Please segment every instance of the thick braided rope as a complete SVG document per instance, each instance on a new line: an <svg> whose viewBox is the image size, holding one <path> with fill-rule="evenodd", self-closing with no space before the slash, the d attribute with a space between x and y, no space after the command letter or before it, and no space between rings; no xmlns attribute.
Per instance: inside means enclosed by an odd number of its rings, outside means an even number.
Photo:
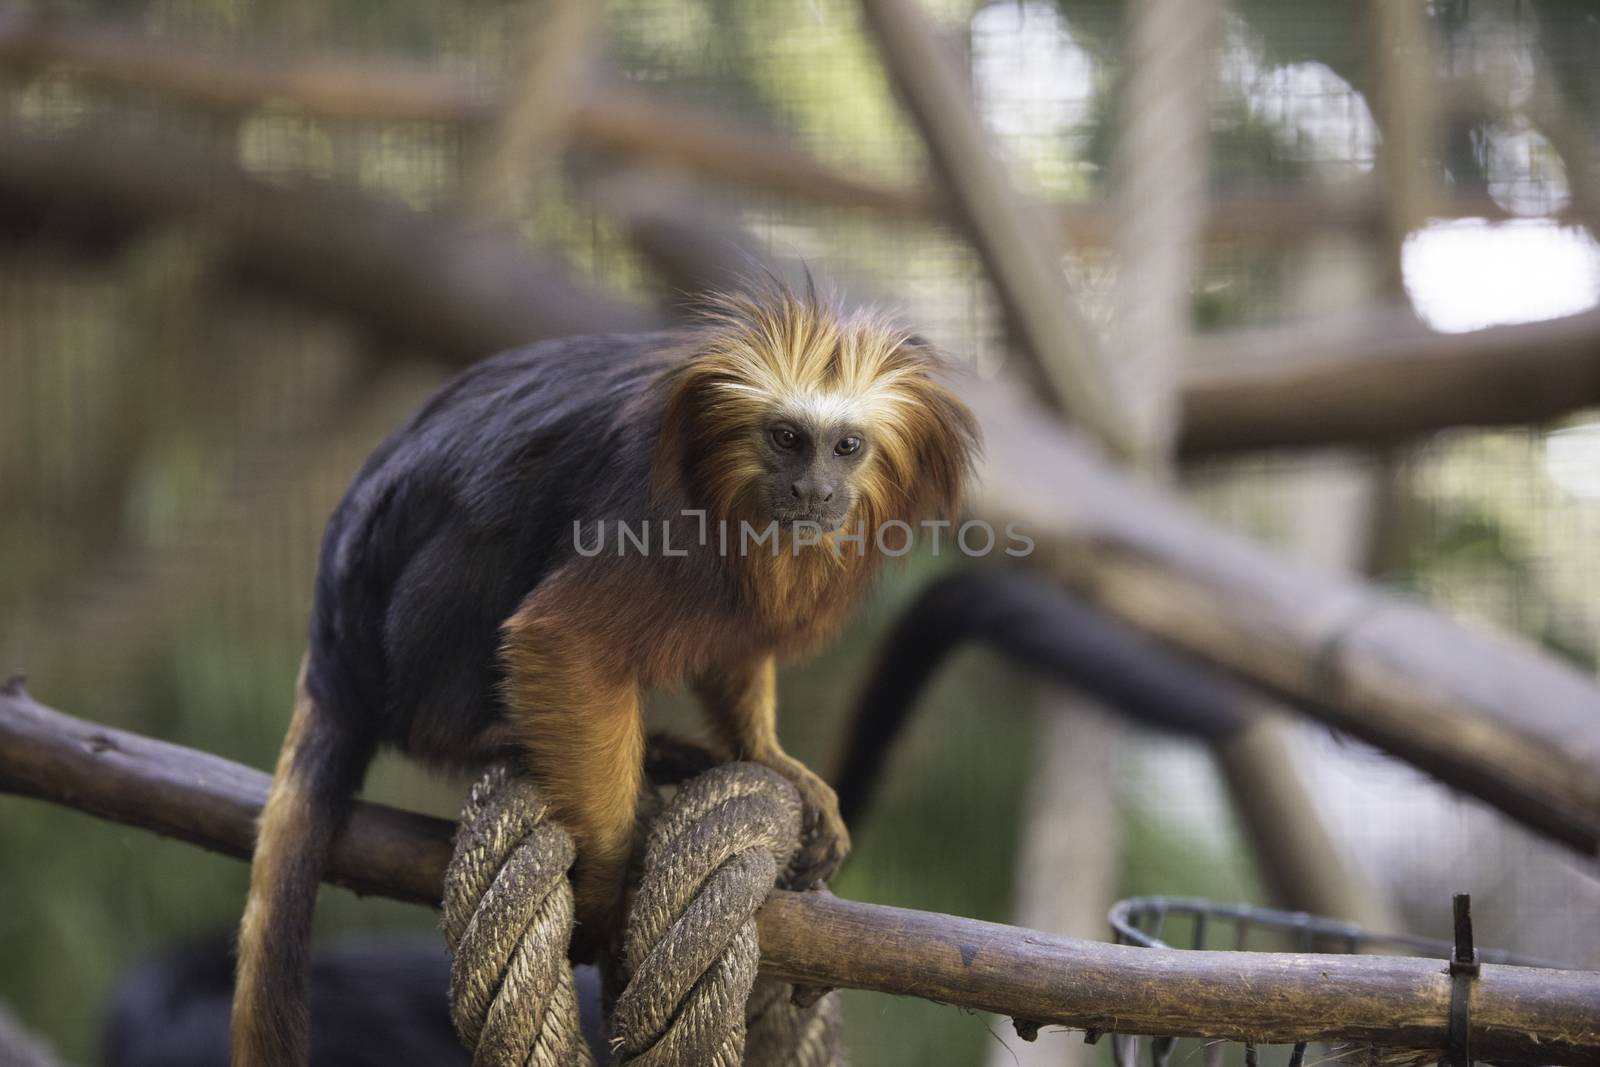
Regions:
<svg viewBox="0 0 1600 1067"><path fill-rule="evenodd" d="M806 1009L793 1005L788 984L755 979L759 958L755 916L796 848L801 828L801 805L793 787L774 771L754 764L738 763L713 768L683 785L653 825L625 936L624 963L628 979L611 1018L612 1041L622 1067L735 1067L742 1063L771 1067L823 1067L839 1063L835 998L828 995ZM747 1011L752 1045L746 1058Z"/></svg>
<svg viewBox="0 0 1600 1067"><path fill-rule="evenodd" d="M626 935L626 973L630 975L611 1020L617 1064L641 1067L748 1064L752 1067L840 1067L837 998L829 994L804 1007L794 1003L793 986L755 976L759 957L754 917L795 849L800 831L800 804L792 786L774 772L751 763L709 769L682 787L654 823ZM592 1065L580 1032L574 984L566 953L573 926L572 893L565 874L574 859L570 837L545 820L546 809L531 784L497 765L474 787L465 807L445 888L444 927L452 953L451 1009L458 1031L479 1065Z"/></svg>
<svg viewBox="0 0 1600 1067"><path fill-rule="evenodd" d="M453 1021L464 1044L474 1052L474 1067L580 1067L594 1062L581 1033L573 973L566 955L574 924L573 893L566 874L576 855L569 835L546 820L547 809L529 782L513 775L505 766L495 766L474 786L463 811L452 858L446 873L442 924L453 956L449 997Z"/></svg>
<svg viewBox="0 0 1600 1067"><path fill-rule="evenodd" d="M794 986L776 979L757 978L747 1005L746 1016L747 1033L745 1063L754 1067L845 1067L838 995L830 992L804 1006L794 1003Z"/></svg>

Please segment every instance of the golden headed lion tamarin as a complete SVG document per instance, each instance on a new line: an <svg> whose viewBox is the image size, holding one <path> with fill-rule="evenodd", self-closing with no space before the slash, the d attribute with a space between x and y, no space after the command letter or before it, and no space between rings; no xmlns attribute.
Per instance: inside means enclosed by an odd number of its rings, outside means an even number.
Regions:
<svg viewBox="0 0 1600 1067"><path fill-rule="evenodd" d="M925 344L870 314L848 315L776 285L754 297L719 297L691 327L647 335L607 335L548 342L498 355L454 378L369 458L328 523L321 552L308 649L290 726L260 825L241 933L232 1029L235 1066L300 1064L306 1057L305 973L313 902L327 855L374 753L383 744L438 765L469 766L513 750L578 846L574 876L580 922L603 929L620 907L642 774L644 690L689 681L729 756L768 764L794 782L808 810L802 872L828 875L849 848L831 789L780 748L775 725L775 659L811 652L835 634L884 557L879 529L953 514L977 443L973 416L938 379L938 362Z"/></svg>

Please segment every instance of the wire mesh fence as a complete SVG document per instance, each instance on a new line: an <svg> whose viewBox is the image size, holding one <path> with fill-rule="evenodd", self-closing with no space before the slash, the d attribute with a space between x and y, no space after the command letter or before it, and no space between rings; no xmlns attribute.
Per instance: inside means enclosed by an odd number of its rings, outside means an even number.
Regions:
<svg viewBox="0 0 1600 1067"><path fill-rule="evenodd" d="M0 667L27 666L41 695L262 766L277 742L302 637L320 524L367 449L447 371L424 352L368 334L338 315L241 284L224 243L200 221L181 218L89 255L66 239L72 219L28 219L0 252ZM1600 297L1600 248L1576 223L1584 196L1572 146L1600 140L1600 73L1594 13L1577 0L1427 5L1441 113L1433 159L1439 213L1394 248L1381 223L1377 78L1365 17L1332 0L1230 2L1216 59L1210 223L1192 310L1197 328L1214 332L1406 305L1441 330L1579 311ZM1448 434L1383 450L1194 461L1181 487L1211 518L1329 566L1366 571L1459 617L1538 643L1591 671L1600 657L1599 452L1589 416L1557 428ZM673 289L629 237L630 183L642 176L674 216L711 218L745 234L765 257L800 261L856 299L884 301L981 374L1008 364L1002 317L978 260L953 226L696 175L680 161L627 157L578 138L557 163L531 173L507 228L527 250L552 251L580 277L646 302ZM853 3L775 5L746 0L613 0L589 77L786 139L849 178L913 190L929 186L927 153L896 102ZM1 993L70 1052L88 1054L99 1003L120 965L157 942L231 924L244 877L230 866L18 808L0 821L0 846L38 866L2 876ZM1066 277L1096 323L1105 324L1119 273L1108 248L1125 5L1107 0L944 0L929 7L960 52L987 125L1049 208ZM93 63L19 64L0 47L0 113L11 128L46 137L104 129L195 141L267 186L356 187L424 213L465 214L485 122L324 116L288 97L228 108L85 77ZM1462 856L1487 940L1600 967L1597 871L1364 749L1308 730L1298 751L1339 842L1419 930L1439 930L1434 855ZM965 663L938 693L941 736L917 740L863 844L852 892L1005 920L1027 728L994 729L995 694L1022 705L1029 692L992 662ZM160 2L40 6L42 11L203 57L315 55L384 58L491 100L515 79L522 35L543 4ZM1214 776L1193 748L1155 739L1125 746L1117 777L1127 832L1125 891L1207 892L1238 866L1239 838ZM860 1059L881 1063L974 1063L988 1037L931 1007L857 1001L851 1027ZM925 572L912 569L893 583L840 651L785 681L785 698L820 710L786 725L802 755L823 752L879 627ZM448 812L455 793L396 766L380 769L376 794ZM341 901L327 911L327 931L426 925L427 918ZM949 871L935 819L978 851L971 869ZM1176 841L1193 863L1162 864Z"/></svg>

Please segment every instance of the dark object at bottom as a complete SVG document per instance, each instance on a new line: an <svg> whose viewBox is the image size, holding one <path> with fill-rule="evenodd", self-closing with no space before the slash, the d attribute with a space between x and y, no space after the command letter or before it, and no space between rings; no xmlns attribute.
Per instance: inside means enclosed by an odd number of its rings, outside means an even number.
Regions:
<svg viewBox="0 0 1600 1067"><path fill-rule="evenodd" d="M391 1067L395 1064L424 1064L430 1067L467 1067L472 1060L455 1035L446 1006L450 961L440 940L422 937L369 937L341 942L315 954L311 975L311 1067ZM233 985L233 959L229 941L220 937L167 951L126 969L113 992L104 1027L102 1061L104 1067L227 1067L229 1022ZM600 981L593 967L578 967L577 976L583 1028L591 1048L604 1051L599 1026Z"/></svg>

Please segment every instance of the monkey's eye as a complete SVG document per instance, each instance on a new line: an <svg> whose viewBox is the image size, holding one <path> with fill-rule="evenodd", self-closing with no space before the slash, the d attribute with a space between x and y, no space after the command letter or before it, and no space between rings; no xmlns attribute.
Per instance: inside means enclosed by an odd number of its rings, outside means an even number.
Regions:
<svg viewBox="0 0 1600 1067"><path fill-rule="evenodd" d="M841 456L848 456L859 452L862 446L862 439L852 435L842 439L836 444L835 453Z"/></svg>
<svg viewBox="0 0 1600 1067"><path fill-rule="evenodd" d="M792 451L799 447L801 439L797 432L787 427L775 427L769 432L773 444L781 450Z"/></svg>

